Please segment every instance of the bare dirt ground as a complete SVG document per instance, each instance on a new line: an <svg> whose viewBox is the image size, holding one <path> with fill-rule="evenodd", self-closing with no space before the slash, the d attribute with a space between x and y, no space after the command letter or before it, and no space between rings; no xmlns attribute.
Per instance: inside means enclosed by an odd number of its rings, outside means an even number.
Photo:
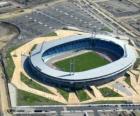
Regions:
<svg viewBox="0 0 140 116"><path fill-rule="evenodd" d="M14 27L5 23L0 23L0 49L2 49L13 37L17 35L17 29Z"/></svg>
<svg viewBox="0 0 140 116"><path fill-rule="evenodd" d="M2 115L7 116L11 116L7 111L9 108L8 98L7 93L7 89L5 85L6 83L2 75L2 70L0 66L0 116L4 116Z"/></svg>

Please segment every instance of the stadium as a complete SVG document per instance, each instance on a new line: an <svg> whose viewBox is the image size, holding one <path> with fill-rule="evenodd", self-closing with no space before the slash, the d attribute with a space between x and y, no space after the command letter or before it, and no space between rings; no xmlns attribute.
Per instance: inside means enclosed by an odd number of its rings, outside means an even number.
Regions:
<svg viewBox="0 0 140 116"><path fill-rule="evenodd" d="M58 87L72 88L76 89L90 86L91 85L100 85L109 82L118 78L125 74L126 71L133 67L137 57L136 52L131 46L121 40L115 38L107 35L95 34L97 35L86 34L82 34L84 35L74 35L69 37L61 38L61 39L49 42L44 42L41 44L37 45L33 51L31 52L26 64L26 70L31 76L33 78L43 83L48 84L48 83L54 85ZM81 59L78 58L80 57Z"/></svg>

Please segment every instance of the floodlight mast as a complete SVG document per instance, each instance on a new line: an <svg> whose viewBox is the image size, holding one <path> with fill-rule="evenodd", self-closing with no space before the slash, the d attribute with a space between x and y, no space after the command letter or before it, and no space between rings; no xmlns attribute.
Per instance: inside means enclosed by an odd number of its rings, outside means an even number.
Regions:
<svg viewBox="0 0 140 116"><path fill-rule="evenodd" d="M115 35L116 33L116 37L118 37L119 33L119 31L117 27L116 31Z"/></svg>
<svg viewBox="0 0 140 116"><path fill-rule="evenodd" d="M75 72L75 60L73 58L73 75Z"/></svg>
<svg viewBox="0 0 140 116"><path fill-rule="evenodd" d="M72 75L72 61L70 59L70 65L69 63L70 67L69 65L70 69L70 75Z"/></svg>
<svg viewBox="0 0 140 116"><path fill-rule="evenodd" d="M96 35L97 29L96 31L96 26L94 26L93 30L92 28L92 33L91 38L94 39Z"/></svg>
<svg viewBox="0 0 140 116"><path fill-rule="evenodd" d="M91 38L91 49L92 47L92 40L95 39L96 35L96 26L92 29Z"/></svg>
<svg viewBox="0 0 140 116"><path fill-rule="evenodd" d="M75 63L73 59L71 59L70 62L70 75L74 75L75 69Z"/></svg>

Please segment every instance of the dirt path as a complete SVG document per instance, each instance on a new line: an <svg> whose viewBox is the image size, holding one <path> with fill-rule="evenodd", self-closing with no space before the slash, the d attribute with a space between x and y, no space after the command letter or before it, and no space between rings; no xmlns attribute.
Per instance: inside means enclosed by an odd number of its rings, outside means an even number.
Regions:
<svg viewBox="0 0 140 116"><path fill-rule="evenodd" d="M6 116L11 116L7 111L9 108L8 98L7 93L6 83L2 75L2 70L0 65L0 107L1 105L0 111L2 111L3 115Z"/></svg>

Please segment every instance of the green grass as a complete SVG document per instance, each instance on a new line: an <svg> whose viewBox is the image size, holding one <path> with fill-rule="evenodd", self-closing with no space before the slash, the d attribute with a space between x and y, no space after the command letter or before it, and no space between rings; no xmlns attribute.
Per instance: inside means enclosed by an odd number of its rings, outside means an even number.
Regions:
<svg viewBox="0 0 140 116"><path fill-rule="evenodd" d="M6 73L9 79L10 80L11 80L15 67L15 65L13 61L12 56L10 54L10 52L9 52L6 57L6 64L7 62L6 66L5 70L6 68Z"/></svg>
<svg viewBox="0 0 140 116"><path fill-rule="evenodd" d="M130 77L126 77L125 80L126 83L131 87L132 86L131 83Z"/></svg>
<svg viewBox="0 0 140 116"><path fill-rule="evenodd" d="M133 103L128 101L122 100L113 100L115 101L111 100L107 100L109 101L104 100L102 101L98 101L90 103L88 104L122 104Z"/></svg>
<svg viewBox="0 0 140 116"><path fill-rule="evenodd" d="M126 76L125 80L124 81L134 90L137 94L137 92L132 85L131 82L130 76Z"/></svg>
<svg viewBox="0 0 140 116"><path fill-rule="evenodd" d="M28 86L35 89L45 92L53 94L54 93L52 93L46 88L35 82L31 79L30 79L27 77L22 73L21 74L21 81L23 82Z"/></svg>
<svg viewBox="0 0 140 116"><path fill-rule="evenodd" d="M137 59L134 65L134 68L137 69L140 65L140 59ZM138 53L140 57L140 53L138 51Z"/></svg>
<svg viewBox="0 0 140 116"><path fill-rule="evenodd" d="M34 44L30 51L32 51L36 48L37 44Z"/></svg>
<svg viewBox="0 0 140 116"><path fill-rule="evenodd" d="M111 28L105 27L100 30L102 31L113 32L113 30L109 29Z"/></svg>
<svg viewBox="0 0 140 116"><path fill-rule="evenodd" d="M130 75L128 74L130 76L125 75L126 77L124 81L133 89L135 90L132 85L131 82Z"/></svg>
<svg viewBox="0 0 140 116"><path fill-rule="evenodd" d="M60 94L68 101L69 93L70 92L64 91L66 90L59 88L61 89L57 89Z"/></svg>
<svg viewBox="0 0 140 116"><path fill-rule="evenodd" d="M90 98L84 90L78 90L77 89L76 94L80 102L81 100L81 102L84 101L91 99Z"/></svg>
<svg viewBox="0 0 140 116"><path fill-rule="evenodd" d="M66 27L61 28L64 30L70 30Z"/></svg>
<svg viewBox="0 0 140 116"><path fill-rule="evenodd" d="M99 55L95 52L87 52L89 53L82 54L74 57L68 58L64 60L60 61L54 63L54 65L60 69L65 71L68 72L70 71L70 63L71 61L75 62L74 64L75 68L74 71L77 72L83 71L99 67L105 65L109 63L109 61Z"/></svg>
<svg viewBox="0 0 140 116"><path fill-rule="evenodd" d="M11 80L11 78L12 78L15 67L15 65L12 58L11 53L10 55L11 52L21 46L19 45L15 45L17 46L14 46L8 49L6 55L6 68L5 66L6 73L8 77L9 80ZM16 55L15 54L15 56L16 56Z"/></svg>
<svg viewBox="0 0 140 116"><path fill-rule="evenodd" d="M48 99L34 94L20 90L17 90L17 94L18 92L17 97L17 102L19 106L24 105L22 106L27 105L59 105L63 103L59 103L59 102Z"/></svg>
<svg viewBox="0 0 140 116"><path fill-rule="evenodd" d="M43 35L43 37L56 36L57 36L57 33L53 32L52 32L50 33L49 33L45 35Z"/></svg>
<svg viewBox="0 0 140 116"><path fill-rule="evenodd" d="M111 89L106 87L102 88L99 89L103 96L106 97L120 97L122 96Z"/></svg>

